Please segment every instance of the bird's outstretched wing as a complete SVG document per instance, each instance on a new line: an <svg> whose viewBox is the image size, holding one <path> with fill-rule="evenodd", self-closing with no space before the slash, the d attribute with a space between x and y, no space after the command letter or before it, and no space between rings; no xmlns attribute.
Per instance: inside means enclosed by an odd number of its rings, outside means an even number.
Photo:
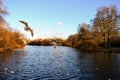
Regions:
<svg viewBox="0 0 120 80"><path fill-rule="evenodd" d="M28 23L24 21L20 20L19 22L23 23L26 27L28 27Z"/></svg>
<svg viewBox="0 0 120 80"><path fill-rule="evenodd" d="M29 27L28 27L24 29L26 30L24 31L30 31L33 38L33 36L34 32L32 31L34 30Z"/></svg>
<svg viewBox="0 0 120 80"><path fill-rule="evenodd" d="M33 34L34 34L32 29L30 31L33 38Z"/></svg>
<svg viewBox="0 0 120 80"><path fill-rule="evenodd" d="M33 34L33 29L32 29L29 27L27 22L20 20L19 22L23 23L26 27L25 28L24 27L25 31L30 31L32 36L33 37L34 32Z"/></svg>

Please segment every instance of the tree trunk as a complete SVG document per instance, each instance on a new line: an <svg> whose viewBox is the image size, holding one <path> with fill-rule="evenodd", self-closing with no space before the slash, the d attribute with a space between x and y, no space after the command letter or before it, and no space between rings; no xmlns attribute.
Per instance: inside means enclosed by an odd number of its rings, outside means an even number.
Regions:
<svg viewBox="0 0 120 80"><path fill-rule="evenodd" d="M110 47L110 40L111 39L107 38L107 44L108 50Z"/></svg>

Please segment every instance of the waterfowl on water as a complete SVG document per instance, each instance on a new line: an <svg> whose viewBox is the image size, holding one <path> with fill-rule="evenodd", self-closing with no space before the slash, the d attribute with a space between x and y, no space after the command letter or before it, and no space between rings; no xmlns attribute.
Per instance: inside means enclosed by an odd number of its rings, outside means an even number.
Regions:
<svg viewBox="0 0 120 80"><path fill-rule="evenodd" d="M65 75L70 76L70 74L68 73Z"/></svg>
<svg viewBox="0 0 120 80"><path fill-rule="evenodd" d="M14 74L14 71L10 71L11 74Z"/></svg>
<svg viewBox="0 0 120 80"><path fill-rule="evenodd" d="M5 71L9 70L7 69L9 68L5 68Z"/></svg>

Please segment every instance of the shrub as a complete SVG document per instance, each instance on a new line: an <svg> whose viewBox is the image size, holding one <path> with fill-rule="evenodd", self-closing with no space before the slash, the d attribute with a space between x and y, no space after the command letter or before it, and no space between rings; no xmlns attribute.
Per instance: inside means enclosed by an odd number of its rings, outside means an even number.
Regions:
<svg viewBox="0 0 120 80"><path fill-rule="evenodd" d="M92 39L88 39L88 40L83 41L80 48L82 51L96 51L98 48L99 47L96 41Z"/></svg>

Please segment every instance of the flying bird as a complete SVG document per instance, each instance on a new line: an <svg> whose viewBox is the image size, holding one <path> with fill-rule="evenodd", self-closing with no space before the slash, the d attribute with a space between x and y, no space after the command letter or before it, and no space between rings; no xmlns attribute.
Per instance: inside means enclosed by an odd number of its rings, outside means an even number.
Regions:
<svg viewBox="0 0 120 80"><path fill-rule="evenodd" d="M30 28L27 22L20 20L19 22L23 23L25 25L25 29L24 27L25 31L30 31L33 38L33 29Z"/></svg>

